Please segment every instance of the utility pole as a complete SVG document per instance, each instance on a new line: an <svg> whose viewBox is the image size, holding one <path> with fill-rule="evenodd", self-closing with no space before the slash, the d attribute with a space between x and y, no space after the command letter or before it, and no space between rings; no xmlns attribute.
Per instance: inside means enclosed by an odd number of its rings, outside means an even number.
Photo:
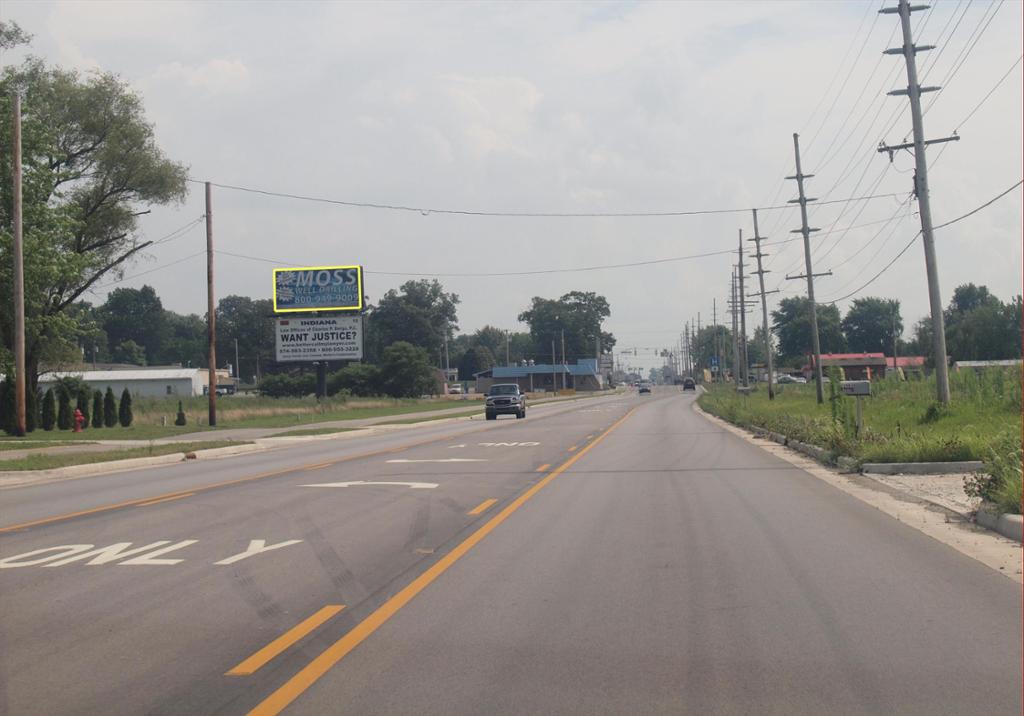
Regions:
<svg viewBox="0 0 1024 716"><path fill-rule="evenodd" d="M811 251L809 241L810 233L821 230L808 227L808 221L806 204L817 199L806 197L804 189L804 179L815 176L811 174L804 175L801 168L798 133L793 133L795 157L796 174L785 179L796 179L799 193L798 199L791 200L787 203L799 203L801 211L802 228L790 233L802 233L804 242L806 275L786 276L787 280L806 278L810 308L812 340L814 359L816 395L818 404L823 404L824 400L823 396L821 356L813 278L817 276L831 275L832 271L816 274L812 272Z"/></svg>
<svg viewBox="0 0 1024 716"><path fill-rule="evenodd" d="M744 284L743 263L743 246L742 229L739 229L738 260L738 280L740 321L741 331L741 374L743 387L748 387L749 381L749 361L747 351L746 326L745 320L746 310L746 297Z"/></svg>
<svg viewBox="0 0 1024 716"><path fill-rule="evenodd" d="M506 367L510 367L510 332L506 329Z"/></svg>
<svg viewBox="0 0 1024 716"><path fill-rule="evenodd" d="M702 373L703 365L703 355L701 347L702 342L701 333L701 320L700 311L697 314L697 328L695 342L695 353L697 360L693 371Z"/></svg>
<svg viewBox="0 0 1024 716"><path fill-rule="evenodd" d="M717 365L715 373L713 377L713 382L720 382L721 370L720 339L717 323L717 299L713 297L713 328L714 350L714 354Z"/></svg>
<svg viewBox="0 0 1024 716"><path fill-rule="evenodd" d="M555 369L556 363L556 359L555 342L553 338L551 343L552 353L552 391L557 394L557 382Z"/></svg>
<svg viewBox="0 0 1024 716"><path fill-rule="evenodd" d="M15 354L15 436L24 437L27 431L26 408L25 328L23 253L22 157L21 126L21 100L20 93L16 91L13 98L13 209L12 213L13 231L14 308L15 330L14 342Z"/></svg>
<svg viewBox="0 0 1024 716"><path fill-rule="evenodd" d="M914 193L918 200L922 239L924 247L932 324L933 346L938 401L947 406L950 401L944 319L938 277L930 204L925 147L930 144L959 140L958 135L925 141L920 98L921 93L941 89L933 86L922 87L917 83L916 52L934 49L931 45L914 46L910 24L910 14L914 11L928 9L927 5L910 6L907 0L898 0L898 6L879 9L880 14L899 14L902 28L903 47L886 49L883 54L903 55L905 59L908 85L907 89L889 91L890 96L907 95L910 101L914 143L888 146L883 142L878 151L888 153L891 162L895 151L912 148L915 160Z"/></svg>
<svg viewBox="0 0 1024 716"><path fill-rule="evenodd" d="M755 257L757 261L757 269L754 273L758 275L760 291L758 295L761 300L763 319L762 327L764 339L764 346L766 357L769 400L774 400L774 391L773 362L771 346L771 336L768 323L767 301L766 296L770 293L777 293L778 289L766 292L764 285L764 274L770 272L762 267L762 258L768 254L761 252L760 241L766 238L759 235L757 212L756 208L752 210L753 215L754 237L747 241L754 241L756 250Z"/></svg>
<svg viewBox="0 0 1024 716"><path fill-rule="evenodd" d="M214 268L211 183L205 182L205 191L207 254L208 313L208 422L210 427L216 426L216 390L217 386L216 363L215 303L214 298Z"/></svg>
<svg viewBox="0 0 1024 716"><path fill-rule="evenodd" d="M733 381L738 389L740 385L739 372L738 319L737 312L739 308L737 301L737 294L736 273L734 269L731 279L731 292L730 311L732 315L733 362Z"/></svg>
<svg viewBox="0 0 1024 716"><path fill-rule="evenodd" d="M563 390L567 389L566 381L566 355L565 350L564 329L561 329L561 339L562 361L562 388Z"/></svg>
<svg viewBox="0 0 1024 716"><path fill-rule="evenodd" d="M235 363L234 370L235 378L238 379L240 375L239 357L238 342L237 338L234 339L235 359Z"/></svg>

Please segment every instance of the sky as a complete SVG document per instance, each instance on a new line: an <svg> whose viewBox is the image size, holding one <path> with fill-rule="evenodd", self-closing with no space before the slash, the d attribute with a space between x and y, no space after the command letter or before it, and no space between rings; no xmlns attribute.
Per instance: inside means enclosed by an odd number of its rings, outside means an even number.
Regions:
<svg viewBox="0 0 1024 716"><path fill-rule="evenodd" d="M436 277L461 299L458 322L463 333L488 325L526 331L516 318L536 295L552 299L576 289L606 296L613 312L605 325L638 368L662 364L656 351L675 346L686 322L722 320L739 239L753 237L751 208L756 206L764 247L769 309L782 297L806 294L806 283L784 277L805 272L799 210L785 203L796 196L792 134L799 133L809 203L813 264L818 302L836 301L843 312L858 295L897 298L908 328L928 312L928 293L910 153L879 154L876 146L911 140L909 102L885 92L907 87L904 59L881 52L900 43L897 16L876 13L896 0L807 2L533 3L71 2L4 0L0 14L35 36L29 48L0 57L8 65L31 53L59 66L117 73L142 97L160 147L195 179L183 205L157 208L141 222L141 239L165 241L87 299L99 304L113 287L153 285L168 310L202 314L206 306L203 182L347 202L406 207L413 210L357 207L213 187L216 294L270 298L273 267L363 264L371 303L409 279ZM933 220L936 226L970 212L1016 184L1022 178L1022 2L941 0L912 15L915 42L939 47L918 54L920 83L944 88L924 96L926 137L960 136L960 141L928 148ZM1004 301L1021 292L1021 187L994 204L934 234L943 304L961 283L985 284ZM626 214L631 216L526 216L522 214ZM905 250L870 286L860 288ZM748 330L761 319L759 310L748 317Z"/></svg>

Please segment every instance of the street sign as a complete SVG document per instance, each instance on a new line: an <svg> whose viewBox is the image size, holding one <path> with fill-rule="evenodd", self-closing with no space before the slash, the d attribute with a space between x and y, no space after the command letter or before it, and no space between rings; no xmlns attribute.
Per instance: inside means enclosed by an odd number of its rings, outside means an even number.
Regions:
<svg viewBox="0 0 1024 716"><path fill-rule="evenodd" d="M841 381L841 389L844 394L854 396L869 396L871 393L871 385L870 381L864 380L858 380L854 381Z"/></svg>
<svg viewBox="0 0 1024 716"><path fill-rule="evenodd" d="M717 367L719 363L719 360L717 356L712 356L710 360L711 367L712 366Z"/></svg>
<svg viewBox="0 0 1024 716"><path fill-rule="evenodd" d="M307 267L274 269L274 313L322 311L361 311L363 307L363 273L361 265L347 266Z"/></svg>
<svg viewBox="0 0 1024 716"><path fill-rule="evenodd" d="M298 318L282 318L277 320L275 335L276 360L280 362L335 360L361 360L363 356L363 345L362 316L333 316Z"/></svg>

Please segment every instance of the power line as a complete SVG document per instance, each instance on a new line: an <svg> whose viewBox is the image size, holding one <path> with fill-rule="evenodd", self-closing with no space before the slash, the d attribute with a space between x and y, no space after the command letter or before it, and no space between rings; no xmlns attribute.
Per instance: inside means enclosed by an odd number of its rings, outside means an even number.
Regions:
<svg viewBox="0 0 1024 716"><path fill-rule="evenodd" d="M923 109L922 114L926 114L937 101L945 89L962 67L978 42L996 16L1004 1L1000 0L998 4L994 6L993 11L986 21L984 14L981 20L985 22L982 27L979 20L980 29L972 41L969 37L968 43L954 61L954 68L942 79L940 88L931 99L927 107Z"/></svg>
<svg viewBox="0 0 1024 716"><path fill-rule="evenodd" d="M365 208L419 213L425 216L432 214L490 217L539 218L614 218L669 217L745 213L755 207L760 211L787 209L789 205L717 209L668 211L656 212L533 212L464 210L352 201L304 195L210 182L211 186L231 190L268 196L359 208ZM874 196L854 197L857 201L897 196L894 194L883 194ZM819 203L826 204L852 200L850 199L839 199ZM191 183L206 183L202 181L189 178Z"/></svg>
<svg viewBox="0 0 1024 716"><path fill-rule="evenodd" d="M922 234L919 230L911 239L905 247L887 264L867 282L854 291L841 297L834 299L828 302L833 304L851 297L870 285L894 264L913 244L916 239ZM1024 180L1020 180L1012 186L978 207L962 215L944 223L934 226L933 229L943 228L949 226L969 217L978 212L991 205L1017 188L1024 184Z"/></svg>
<svg viewBox="0 0 1024 716"><path fill-rule="evenodd" d="M206 253L205 249L199 251L172 262L129 276L125 276L111 281L98 286L94 286L90 290L94 291L100 289L106 288L110 286L143 276L151 273L171 267Z"/></svg>

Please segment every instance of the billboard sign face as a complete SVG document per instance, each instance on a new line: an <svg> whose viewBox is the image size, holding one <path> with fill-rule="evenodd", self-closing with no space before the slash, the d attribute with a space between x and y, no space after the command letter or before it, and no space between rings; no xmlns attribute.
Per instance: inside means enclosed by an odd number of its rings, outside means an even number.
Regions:
<svg viewBox="0 0 1024 716"><path fill-rule="evenodd" d="M350 316L282 318L277 320L275 335L276 361L287 362L333 360L361 360L363 356L363 346L362 315Z"/></svg>
<svg viewBox="0 0 1024 716"><path fill-rule="evenodd" d="M324 311L361 311L363 307L363 271L360 265L348 266L308 267L274 269L274 313Z"/></svg>

